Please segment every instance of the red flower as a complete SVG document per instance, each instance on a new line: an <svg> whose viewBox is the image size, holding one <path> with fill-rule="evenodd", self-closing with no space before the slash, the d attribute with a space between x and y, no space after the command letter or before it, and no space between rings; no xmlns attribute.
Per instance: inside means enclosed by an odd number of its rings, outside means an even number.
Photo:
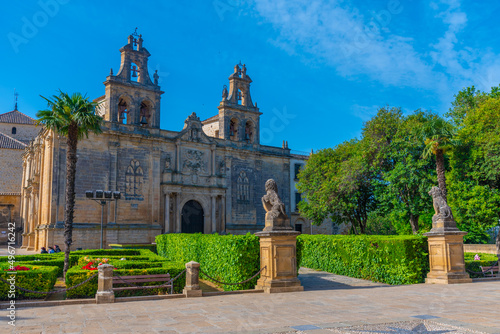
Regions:
<svg viewBox="0 0 500 334"><path fill-rule="evenodd" d="M26 271L30 270L30 268L23 266L18 265L13 268L7 269L4 271Z"/></svg>

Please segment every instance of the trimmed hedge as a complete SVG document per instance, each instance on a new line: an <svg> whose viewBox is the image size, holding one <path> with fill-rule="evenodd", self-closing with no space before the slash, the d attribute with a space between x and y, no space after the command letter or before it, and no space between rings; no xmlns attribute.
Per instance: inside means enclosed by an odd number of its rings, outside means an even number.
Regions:
<svg viewBox="0 0 500 334"><path fill-rule="evenodd" d="M175 277L186 268L184 263L169 262L163 261L165 262L155 262L154 266L160 263L161 267L155 267L135 269L118 269L114 271L115 274L120 276L143 275L163 274L169 273L173 279ZM87 279L98 272L95 270L82 270L79 266L71 267L66 274L66 284L67 288L74 286ZM94 277L93 279L79 287L72 290L67 291L66 298L84 298L88 297L93 298L97 291L97 277ZM115 295L119 297L124 296L128 296L164 293L168 290L166 288L158 289L136 290L128 290L116 292ZM174 293L181 293L185 285L185 272L174 283ZM138 283L135 285L158 285L166 282L147 282L145 283ZM133 261L127 261L130 265Z"/></svg>
<svg viewBox="0 0 500 334"><path fill-rule="evenodd" d="M172 261L178 261L184 263L195 261L200 263L201 269L220 281L232 283L243 281L254 275L260 268L260 262L259 255L260 249L258 237L250 234L237 236L233 235L201 234L164 234L156 237L156 241L158 254ZM250 289L254 288L258 277L242 285L223 285L224 291Z"/></svg>
<svg viewBox="0 0 500 334"><path fill-rule="evenodd" d="M28 265L23 263L22 265L32 269L28 271L17 271L15 282L15 285L35 291L49 291L53 289L58 276L59 268L54 266L48 266ZM33 298L42 299L47 296L44 294L39 294L31 293L16 289L16 299L29 299ZM9 294L10 285L0 280L0 300L8 300ZM4 270L9 268L9 265L5 263L0 263L0 277L5 280L11 277L12 272Z"/></svg>
<svg viewBox="0 0 500 334"><path fill-rule="evenodd" d="M342 275L392 284L406 284L423 283L429 269L427 241L425 237L417 236L370 236L366 235L354 236L326 235L300 235L297 239L297 261L299 266L320 270Z"/></svg>

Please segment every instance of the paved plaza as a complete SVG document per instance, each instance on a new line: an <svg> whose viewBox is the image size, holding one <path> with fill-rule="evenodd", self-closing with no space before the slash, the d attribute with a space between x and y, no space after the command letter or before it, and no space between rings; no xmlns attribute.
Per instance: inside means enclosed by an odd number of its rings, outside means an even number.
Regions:
<svg viewBox="0 0 500 334"><path fill-rule="evenodd" d="M94 304L23 308L17 310L16 328L8 327L6 316L2 317L0 324L0 333L219 333L311 333L315 334L338 333L500 333L500 310L498 301L500 282L494 282L448 285L427 285L391 286L302 268L299 276L305 288L304 292L276 294L253 294L223 295L197 298L123 302L111 304Z"/></svg>

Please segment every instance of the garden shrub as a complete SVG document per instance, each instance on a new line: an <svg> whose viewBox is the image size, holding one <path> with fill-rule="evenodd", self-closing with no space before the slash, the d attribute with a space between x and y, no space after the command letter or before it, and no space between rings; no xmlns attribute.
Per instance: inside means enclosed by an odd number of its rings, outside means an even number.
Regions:
<svg viewBox="0 0 500 334"><path fill-rule="evenodd" d="M10 267L7 263L0 263L0 277L5 280L11 277L11 275L16 275L15 283L17 286L36 291L51 291L53 288L58 276L59 268L54 266L43 266L23 264L22 265L31 269L27 271L18 271L14 274L10 271L4 271ZM31 293L16 289L16 299L45 298L47 294L39 294ZM0 280L0 299L5 300L9 299L9 293L10 285Z"/></svg>
<svg viewBox="0 0 500 334"><path fill-rule="evenodd" d="M489 267L493 265L498 261L498 257L494 254L482 253L464 253L465 262L465 266L471 278L481 278L485 277L481 272L481 266L485 268ZM475 255L478 255L480 258L480 260L474 260Z"/></svg>
<svg viewBox="0 0 500 334"><path fill-rule="evenodd" d="M197 234L164 234L156 237L156 241L158 254L172 261L178 261L184 263L195 261L201 264L200 269L204 271L212 277L223 282L236 283L247 279L255 274L260 269L259 248L259 237L250 234L244 235L233 235L201 234ZM250 289L254 288L258 277L242 285L223 285L224 291Z"/></svg>
<svg viewBox="0 0 500 334"><path fill-rule="evenodd" d="M300 235L297 239L297 261L299 266L320 270L342 275L392 284L411 284L424 282L425 277L429 269L426 237L416 236L374 236L366 235L354 236L332 235Z"/></svg>
<svg viewBox="0 0 500 334"><path fill-rule="evenodd" d="M163 262L155 262L154 267L144 268L117 268L114 272L115 275L123 276L140 275L148 275L169 273L172 279L185 269L184 263L169 262L165 261ZM67 288L74 286L87 279L97 273L97 270L84 270L78 266L74 266L68 270L66 277L66 284ZM90 281L75 289L67 291L66 298L84 298L88 297L93 298L97 291L97 276L90 280ZM148 295L161 293L165 293L167 289L128 290L115 292L115 296L119 297L123 296L142 295ZM185 273L174 281L174 293L181 293L185 285ZM166 282L147 282L145 283L133 283L136 285L158 285ZM131 264L135 261L126 261ZM162 267L155 267L159 264ZM136 262L140 265L142 262Z"/></svg>

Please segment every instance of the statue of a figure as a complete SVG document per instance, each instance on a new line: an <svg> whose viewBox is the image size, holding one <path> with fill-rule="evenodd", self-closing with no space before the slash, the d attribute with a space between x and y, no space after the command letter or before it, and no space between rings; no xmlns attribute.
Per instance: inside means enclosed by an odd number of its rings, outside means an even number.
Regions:
<svg viewBox="0 0 500 334"><path fill-rule="evenodd" d="M441 188L434 186L428 193L433 199L433 206L436 214L432 217L432 221L435 222L438 220L453 220L453 216L451 210L446 201L443 194Z"/></svg>
<svg viewBox="0 0 500 334"><path fill-rule="evenodd" d="M264 231L279 229L292 229L289 223L287 224L288 220L288 216L286 215L286 211L285 206L278 194L278 188L276 183L273 179L269 179L265 185L266 194L262 198L262 202L263 206L266 211L265 222L265 226Z"/></svg>
<svg viewBox="0 0 500 334"><path fill-rule="evenodd" d="M153 74L154 84L155 85L157 86L159 82L159 79L158 70L155 70L155 73Z"/></svg>
<svg viewBox="0 0 500 334"><path fill-rule="evenodd" d="M170 155L167 155L165 162L165 170L170 170L171 166L171 160Z"/></svg>
<svg viewBox="0 0 500 334"><path fill-rule="evenodd" d="M225 100L226 100L228 96L228 92L227 87L228 86L224 85L222 93L222 99Z"/></svg>

